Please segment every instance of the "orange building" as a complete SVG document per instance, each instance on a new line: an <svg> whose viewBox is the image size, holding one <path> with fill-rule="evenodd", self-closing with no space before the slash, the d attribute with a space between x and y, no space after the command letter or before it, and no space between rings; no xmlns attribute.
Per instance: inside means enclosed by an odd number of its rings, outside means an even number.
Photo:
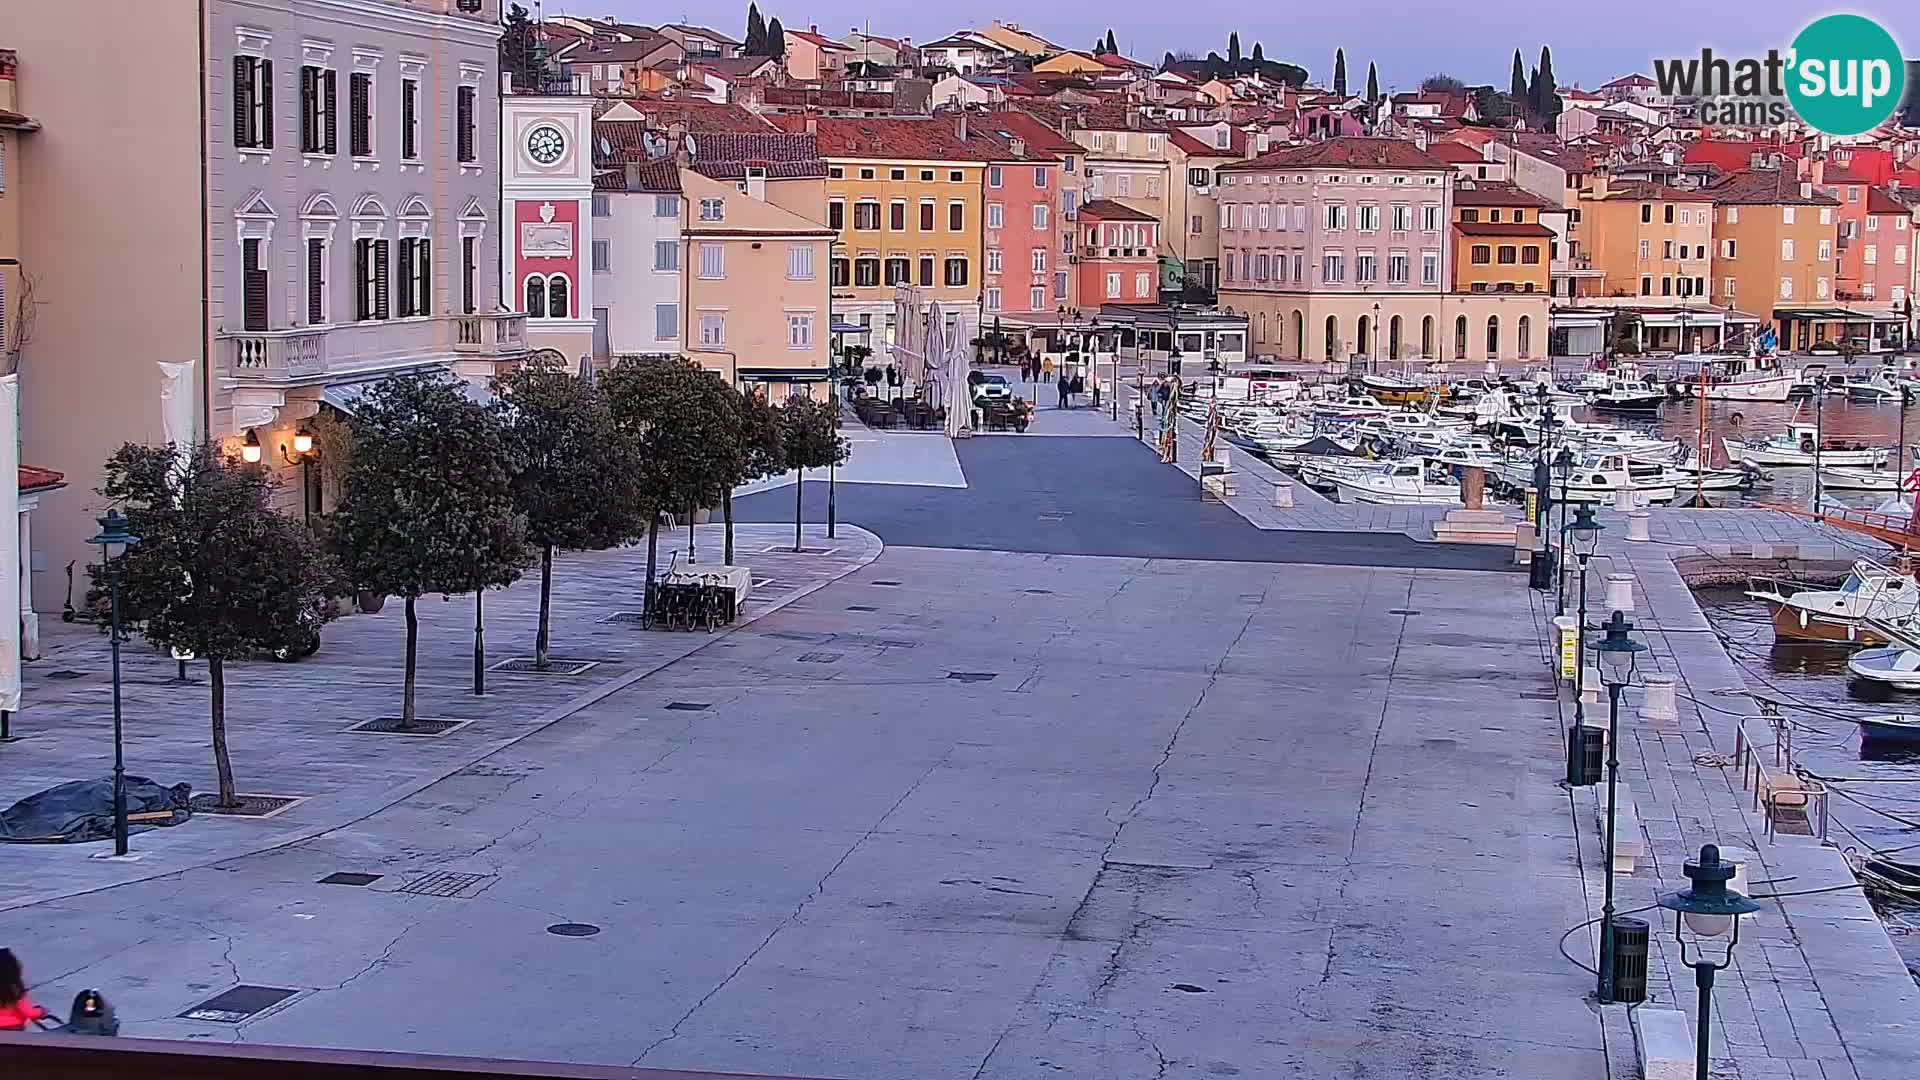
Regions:
<svg viewBox="0 0 1920 1080"><path fill-rule="evenodd" d="M1713 200L1703 192L1647 182L1611 182L1605 175L1595 175L1589 187L1580 191L1573 220L1572 256L1602 273L1602 293L1617 297L1704 297L1709 293L1713 232Z"/></svg>
<svg viewBox="0 0 1920 1080"><path fill-rule="evenodd" d="M1542 210L1557 210L1544 200L1514 185L1502 183L1461 183L1455 185L1451 234L1453 250L1451 291L1467 293L1549 293L1556 233L1540 221Z"/></svg>
<svg viewBox="0 0 1920 1080"><path fill-rule="evenodd" d="M1777 323L1781 349L1798 349L1838 333L1825 317L1834 307L1835 248L1839 202L1784 169L1750 169L1733 174L1706 190L1714 205L1715 267L1713 301Z"/></svg>
<svg viewBox="0 0 1920 1080"><path fill-rule="evenodd" d="M1158 301L1158 223L1154 216L1112 200L1099 199L1087 203L1079 210L1078 294L1084 305L1153 303Z"/></svg>

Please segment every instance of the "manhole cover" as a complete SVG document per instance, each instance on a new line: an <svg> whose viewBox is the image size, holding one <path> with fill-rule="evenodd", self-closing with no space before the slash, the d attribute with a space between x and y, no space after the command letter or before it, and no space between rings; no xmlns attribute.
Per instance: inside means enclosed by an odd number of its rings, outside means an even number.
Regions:
<svg viewBox="0 0 1920 1080"><path fill-rule="evenodd" d="M592 924L567 922L554 924L547 927L547 932L558 936L569 937L588 937L600 933L600 927Z"/></svg>
<svg viewBox="0 0 1920 1080"><path fill-rule="evenodd" d="M711 707L709 703L703 703L679 701L669 703L666 707L668 710L683 711L705 711Z"/></svg>
<svg viewBox="0 0 1920 1080"><path fill-rule="evenodd" d="M1421 614L1420 609L1389 609L1388 614L1392 615L1409 616Z"/></svg>
<svg viewBox="0 0 1920 1080"><path fill-rule="evenodd" d="M383 734L418 737L435 737L448 734L472 722L468 720L417 718L409 725L403 725L401 717L385 716L351 725L347 730L353 732Z"/></svg>
<svg viewBox="0 0 1920 1080"><path fill-rule="evenodd" d="M989 681L997 678L997 673L950 671L946 677L951 680L971 683Z"/></svg>
<svg viewBox="0 0 1920 1080"><path fill-rule="evenodd" d="M446 871L434 871L412 881L401 887L398 892L441 897L456 897L480 883L491 880L491 875Z"/></svg>
<svg viewBox="0 0 1920 1080"><path fill-rule="evenodd" d="M828 664L836 662L842 657L842 653L832 652L808 652L797 657L797 662L809 663Z"/></svg>
<svg viewBox="0 0 1920 1080"><path fill-rule="evenodd" d="M647 620L644 612L634 611L620 611L611 614L599 621L605 624L642 624Z"/></svg>
<svg viewBox="0 0 1920 1080"><path fill-rule="evenodd" d="M876 580L869 583L874 586L885 587L896 587L904 584L900 581L892 580Z"/></svg>
<svg viewBox="0 0 1920 1080"><path fill-rule="evenodd" d="M84 672L63 669L49 672L46 677L51 680L61 680L61 681L78 679L86 677Z"/></svg>
<svg viewBox="0 0 1920 1080"><path fill-rule="evenodd" d="M182 1018L221 1023L237 1024L287 1000L297 994L299 990L243 984L228 990L180 1014Z"/></svg>
<svg viewBox="0 0 1920 1080"><path fill-rule="evenodd" d="M849 605L844 609L851 612L874 612L878 611L877 607L862 605Z"/></svg>
<svg viewBox="0 0 1920 1080"><path fill-rule="evenodd" d="M536 659L531 657L516 657L501 661L489 667L489 671L546 676L574 676L587 672L598 665L600 661L550 658L546 669L538 668Z"/></svg>
<svg viewBox="0 0 1920 1080"><path fill-rule="evenodd" d="M355 872L336 872L319 879L318 883L360 887L364 887L380 879L384 875Z"/></svg>

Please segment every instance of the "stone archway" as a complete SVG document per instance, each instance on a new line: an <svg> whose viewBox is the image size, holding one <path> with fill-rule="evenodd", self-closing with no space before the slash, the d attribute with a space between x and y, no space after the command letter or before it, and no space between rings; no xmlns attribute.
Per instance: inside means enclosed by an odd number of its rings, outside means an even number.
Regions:
<svg viewBox="0 0 1920 1080"><path fill-rule="evenodd" d="M1402 360L1403 342L1403 319L1401 315L1396 314L1391 317L1389 324L1388 345L1389 358L1395 361Z"/></svg>

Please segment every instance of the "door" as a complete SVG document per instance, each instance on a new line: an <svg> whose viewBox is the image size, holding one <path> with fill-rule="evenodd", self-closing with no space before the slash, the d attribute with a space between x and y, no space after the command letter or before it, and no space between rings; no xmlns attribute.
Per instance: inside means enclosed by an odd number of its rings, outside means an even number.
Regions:
<svg viewBox="0 0 1920 1080"><path fill-rule="evenodd" d="M594 323L592 343L594 357L599 358L610 357L609 322L609 308L597 307L593 309Z"/></svg>

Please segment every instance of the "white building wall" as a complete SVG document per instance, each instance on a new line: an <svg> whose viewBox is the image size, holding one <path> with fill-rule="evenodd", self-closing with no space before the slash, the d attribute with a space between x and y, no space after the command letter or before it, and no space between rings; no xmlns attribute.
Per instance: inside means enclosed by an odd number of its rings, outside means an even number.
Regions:
<svg viewBox="0 0 1920 1080"><path fill-rule="evenodd" d="M649 192L611 193L608 198L609 215L597 221L609 242L609 272L595 274L595 298L609 313L609 340L613 353L678 352L685 320L683 277L688 253L680 240L679 214L659 215L661 197ZM674 305L676 317L674 332L663 338L658 336L658 305ZM673 245L678 269L658 270L657 246L660 242Z"/></svg>

